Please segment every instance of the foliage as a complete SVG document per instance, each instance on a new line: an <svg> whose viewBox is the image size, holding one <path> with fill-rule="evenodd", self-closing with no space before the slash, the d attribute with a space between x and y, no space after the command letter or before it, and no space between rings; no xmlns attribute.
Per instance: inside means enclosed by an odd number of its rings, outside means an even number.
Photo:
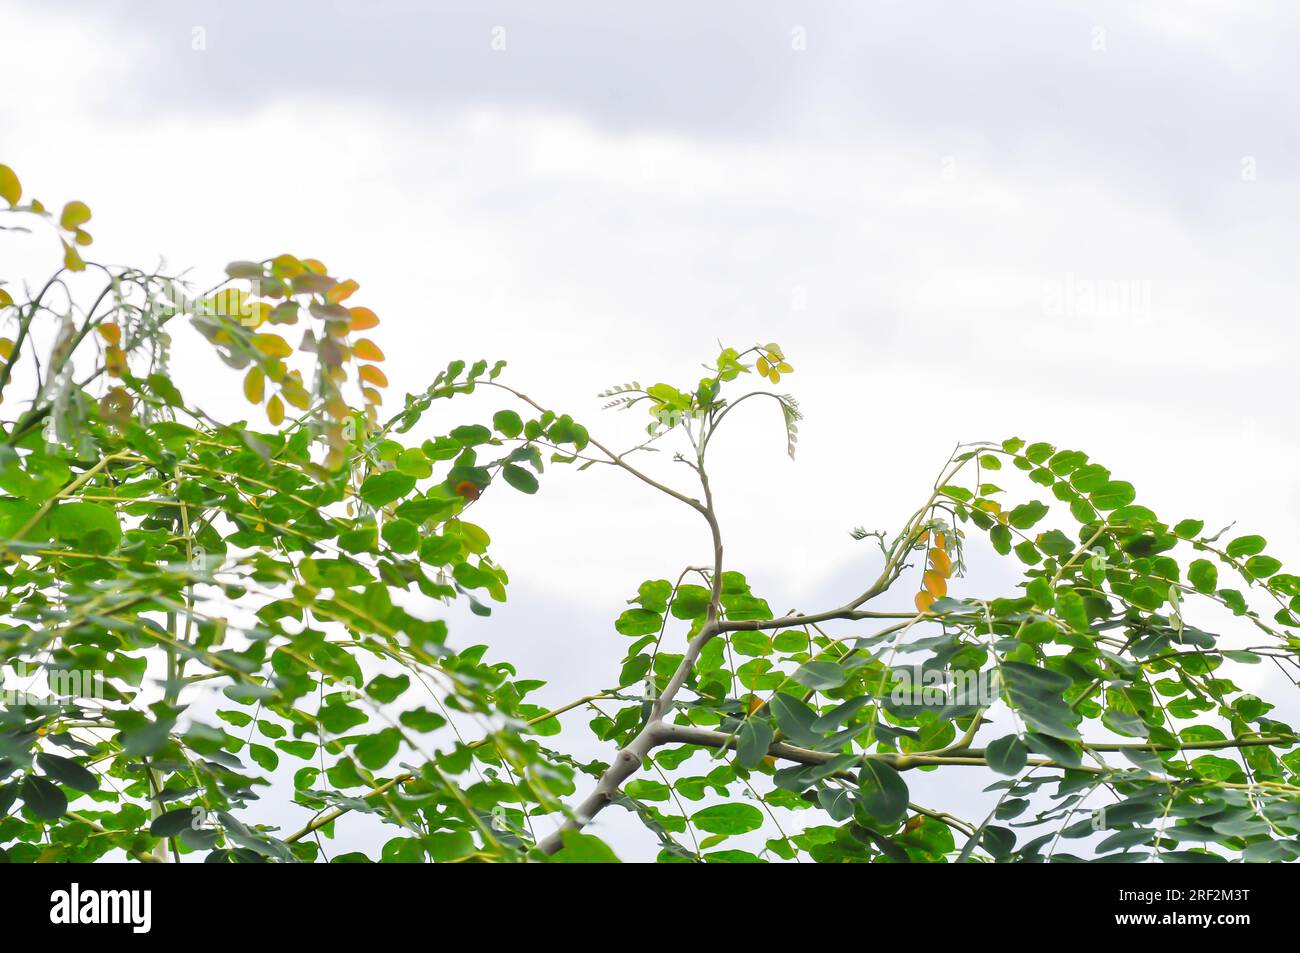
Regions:
<svg viewBox="0 0 1300 953"><path fill-rule="evenodd" d="M454 362L385 421L373 311L344 304L359 288L308 257L233 263L226 282L194 298L176 277L84 262L89 208L69 202L57 221L0 165L0 193L13 220L44 220L61 242L64 265L33 295L0 288L5 406L17 406L0 445L0 666L22 681L0 714L0 850L9 861L86 861L120 854L152 862L194 855L208 861L614 861L593 820L611 804L634 813L670 862L836 861L1289 860L1300 854L1300 763L1295 732L1232 680L1237 667L1263 661L1294 671L1300 587L1255 535L1206 534L1200 521L1162 522L1125 483L1082 453L1019 440L958 447L920 507L894 533L854 531L879 547L879 567L861 593L834 608L778 616L725 556L708 468L711 437L743 401L775 402L793 456L800 408L790 395L740 386L755 375L774 385L793 370L778 344L723 350L693 386L623 384L604 393L611 406L649 410L647 441L621 454L608 449L578 423L505 385L500 364ZM505 598L507 576L468 510L490 502L489 489L535 494L546 462L613 467L697 513L713 544L708 566L642 582L612 626L628 649L609 686L549 711L525 700L541 687L481 645L459 649L425 607L462 599L480 615ZM267 426L219 421L187 401L168 365L175 317L184 318L243 379L243 396L264 410ZM979 820L915 802L911 777L934 770L991 783L996 808ZM1014 559L1024 577L1015 595L959 595L968 557ZM330 853L327 838L360 811L391 824L392 835L370 855ZM562 749L564 714L585 709L610 761L581 764ZM432 413L462 394L489 390L506 404L488 420L451 424ZM698 491L657 481L631 461L668 443ZM287 798L304 810L301 829L271 827L262 803ZM990 481L998 470L1028 478L1014 497ZM875 608L899 587L915 594L908 610ZM1092 835L1095 843L1073 855L1061 843ZM296 349L280 333L301 322L305 331ZM421 423L437 434L417 443L407 435Z"/></svg>

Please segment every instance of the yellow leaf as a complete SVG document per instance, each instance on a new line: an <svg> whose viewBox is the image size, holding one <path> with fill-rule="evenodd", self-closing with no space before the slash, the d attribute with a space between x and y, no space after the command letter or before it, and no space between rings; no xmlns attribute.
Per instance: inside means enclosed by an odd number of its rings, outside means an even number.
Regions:
<svg viewBox="0 0 1300 953"><path fill-rule="evenodd" d="M298 409L303 410L309 409L310 401L310 395L300 384L296 383L287 383L281 387L281 394L288 403Z"/></svg>
<svg viewBox="0 0 1300 953"><path fill-rule="evenodd" d="M756 363L757 369L761 376L767 377L770 372L770 365L765 357L759 357Z"/></svg>
<svg viewBox="0 0 1300 953"><path fill-rule="evenodd" d="M108 322L98 325L97 330L98 334L110 345L120 345L121 337L121 329L115 322Z"/></svg>
<svg viewBox="0 0 1300 953"><path fill-rule="evenodd" d="M925 613L929 611L931 606L935 600L931 594L925 591L919 591L914 598L914 603L918 612Z"/></svg>
<svg viewBox="0 0 1300 953"><path fill-rule="evenodd" d="M790 373L793 371L793 367L786 362L782 361L777 366L777 370L782 373Z"/></svg>
<svg viewBox="0 0 1300 953"><path fill-rule="evenodd" d="M19 180L14 172L7 166L0 163L0 196L6 200L11 207L17 205L22 195L22 188Z"/></svg>
<svg viewBox="0 0 1300 953"><path fill-rule="evenodd" d="M63 244L65 249L64 260L64 267L71 271L82 271L86 268L84 262L74 247L65 241Z"/></svg>
<svg viewBox="0 0 1300 953"><path fill-rule="evenodd" d="M354 280L348 279L332 287L325 295L326 301L332 304L337 304L350 297L353 293L359 289L359 284Z"/></svg>
<svg viewBox="0 0 1300 953"><path fill-rule="evenodd" d="M265 378L261 367L256 365L251 367L244 381L244 394L251 403L260 404L263 398Z"/></svg>
<svg viewBox="0 0 1300 953"><path fill-rule="evenodd" d="M0 358L8 361L12 355L14 347L14 341L8 338L0 338Z"/></svg>
<svg viewBox="0 0 1300 953"><path fill-rule="evenodd" d="M302 259L302 264L310 271L318 275L328 275L328 270L324 264L318 260L310 258Z"/></svg>
<svg viewBox="0 0 1300 953"><path fill-rule="evenodd" d="M354 355L360 359L375 362L381 362L385 360L385 356L381 349L372 341L366 338L361 338L354 343L353 348Z"/></svg>
<svg viewBox="0 0 1300 953"><path fill-rule="evenodd" d="M923 576L923 583L927 591L935 598L941 598L945 596L947 592L947 586L945 578L940 574L934 570L927 570Z"/></svg>
<svg viewBox="0 0 1300 953"><path fill-rule="evenodd" d="M284 406L279 396L272 396L267 404L266 410L269 421L274 426L279 426L282 422L284 418Z"/></svg>
<svg viewBox="0 0 1300 953"><path fill-rule="evenodd" d="M267 356L279 358L290 356L293 352L292 346L279 335L267 333L254 334L254 344L257 349Z"/></svg>
<svg viewBox="0 0 1300 953"><path fill-rule="evenodd" d="M929 559L934 569L946 578L950 576L952 566L950 557L943 550L935 548L929 551Z"/></svg>
<svg viewBox="0 0 1300 953"><path fill-rule="evenodd" d="M12 306L14 301L7 291L0 287L0 308Z"/></svg>
<svg viewBox="0 0 1300 953"><path fill-rule="evenodd" d="M382 396L380 392L370 387L362 386L362 392L368 404L376 405L382 404Z"/></svg>
<svg viewBox="0 0 1300 953"><path fill-rule="evenodd" d="M121 378L126 369L126 357L121 348L111 344L105 351L105 367L110 376Z"/></svg>
<svg viewBox="0 0 1300 953"><path fill-rule="evenodd" d="M934 539L934 547L940 549L946 550L946 541L943 533L936 533Z"/></svg>
<svg viewBox="0 0 1300 953"><path fill-rule="evenodd" d="M350 309L351 320L349 330L353 332L367 330L375 327L380 323L378 318L371 309L363 307L355 307Z"/></svg>
<svg viewBox="0 0 1300 953"><path fill-rule="evenodd" d="M91 245L93 240L91 234L82 229L77 228L74 235L74 240L77 245L84 246Z"/></svg>
<svg viewBox="0 0 1300 953"><path fill-rule="evenodd" d="M251 329L256 329L268 321L273 311L273 306L267 302L261 301L247 302L246 313L239 318L242 325Z"/></svg>
<svg viewBox="0 0 1300 953"><path fill-rule="evenodd" d="M358 374L361 380L365 381L379 387L388 387L388 379L381 369L373 365L362 365L359 369Z"/></svg>
<svg viewBox="0 0 1300 953"><path fill-rule="evenodd" d="M78 201L71 201L65 205L60 218L60 226L67 231L76 231L81 225L90 220L91 216L91 211L85 203Z"/></svg>
<svg viewBox="0 0 1300 953"><path fill-rule="evenodd" d="M295 257L287 254L283 254L273 259L271 265L273 274L277 277L283 279L291 279L303 273L306 269L305 264Z"/></svg>

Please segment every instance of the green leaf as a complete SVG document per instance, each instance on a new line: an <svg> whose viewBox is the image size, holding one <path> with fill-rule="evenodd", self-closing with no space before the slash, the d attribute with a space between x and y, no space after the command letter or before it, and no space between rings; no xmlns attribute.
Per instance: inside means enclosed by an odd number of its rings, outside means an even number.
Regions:
<svg viewBox="0 0 1300 953"><path fill-rule="evenodd" d="M36 762L42 769L46 775L55 781L83 792L92 792L99 789L100 783L97 777L81 765L68 758L48 753L41 753L36 756Z"/></svg>
<svg viewBox="0 0 1300 953"><path fill-rule="evenodd" d="M763 823L763 813L752 805L736 803L726 803L706 808L692 815L691 821L699 829L713 834L734 835L746 833L760 828Z"/></svg>
<svg viewBox="0 0 1300 953"><path fill-rule="evenodd" d="M1203 593L1212 593L1217 585L1217 567L1211 562L1204 559L1196 559L1188 566L1188 579L1197 591Z"/></svg>
<svg viewBox="0 0 1300 953"><path fill-rule="evenodd" d="M677 592L671 607L671 614L677 619L690 620L705 614L708 606L711 594L709 590L701 586L690 584L678 586Z"/></svg>
<svg viewBox="0 0 1300 953"><path fill-rule="evenodd" d="M468 831L438 831L430 834L425 840L430 857L436 862L450 862L469 855L473 853L475 849L472 837Z"/></svg>
<svg viewBox="0 0 1300 953"><path fill-rule="evenodd" d="M20 784L19 793L25 805L33 814L45 820L56 820L64 815L68 806L68 800L59 787L42 777L35 775L27 775Z"/></svg>
<svg viewBox="0 0 1300 953"><path fill-rule="evenodd" d="M383 539L394 551L403 554L410 553L416 550L420 543L420 536L419 529L414 523L404 519L395 519L385 523L382 532Z"/></svg>
<svg viewBox="0 0 1300 953"><path fill-rule="evenodd" d="M1266 540L1260 535L1247 535L1236 538L1229 543L1225 550L1228 556L1235 558L1255 555L1262 552L1266 545Z"/></svg>
<svg viewBox="0 0 1300 953"><path fill-rule="evenodd" d="M1072 685L1069 677L1054 671L1013 661L1006 661L1000 667L1010 699L1026 723L1044 734L1061 738L1076 739L1080 737L1076 726L1080 717L1064 700L1063 693Z"/></svg>
<svg viewBox="0 0 1300 953"><path fill-rule="evenodd" d="M767 705L783 734L798 746L814 746L821 742L821 734L813 730L812 726L817 717L816 713L799 699L783 692L777 692Z"/></svg>
<svg viewBox="0 0 1300 953"><path fill-rule="evenodd" d="M989 743L986 750L986 760L991 769L1001 774L1012 775L1018 774L1025 766L1027 759L1027 748L1016 735L1008 735Z"/></svg>
<svg viewBox="0 0 1300 953"><path fill-rule="evenodd" d="M392 676L380 674L371 680L366 687L367 694L378 702L386 704L392 702L409 688L410 680L406 674Z"/></svg>
<svg viewBox="0 0 1300 953"><path fill-rule="evenodd" d="M1123 481L1109 481L1090 496L1092 505L1099 510L1113 510L1131 504L1135 498L1136 494L1134 487L1130 483Z"/></svg>
<svg viewBox="0 0 1300 953"><path fill-rule="evenodd" d="M464 446L468 447L487 442L492 438L491 432L487 427L480 425L463 425L451 430L449 436Z"/></svg>
<svg viewBox="0 0 1300 953"><path fill-rule="evenodd" d="M814 691L822 691L837 688L845 684L848 678L847 674L841 666L833 662L819 661L811 661L802 665L792 676L795 681Z"/></svg>
<svg viewBox="0 0 1300 953"><path fill-rule="evenodd" d="M108 553L115 549L121 541L122 531L116 512L112 507L90 502L62 502L53 509L51 516L51 527L55 538L68 543L82 545L96 553Z"/></svg>
<svg viewBox="0 0 1300 953"><path fill-rule="evenodd" d="M527 494L536 493L539 487L539 482L536 476L529 470L513 464L505 464L502 469L502 474L506 482L515 489Z"/></svg>
<svg viewBox="0 0 1300 953"><path fill-rule="evenodd" d="M360 486L360 496L370 506L377 509L387 505L407 495L415 487L416 477L396 470L392 470L370 475Z"/></svg>
<svg viewBox="0 0 1300 953"><path fill-rule="evenodd" d="M604 841L593 835L565 829L561 835L563 846L551 858L551 862L558 863L620 863L619 859Z"/></svg>
<svg viewBox="0 0 1300 953"><path fill-rule="evenodd" d="M1016 507L1011 511L1008 518L1011 526L1020 529L1026 529L1031 527L1046 515L1049 507L1035 500Z"/></svg>
<svg viewBox="0 0 1300 953"><path fill-rule="evenodd" d="M411 448L402 451L397 457L396 466L400 472L416 477L417 479L430 477L432 473L432 464L421 449Z"/></svg>
<svg viewBox="0 0 1300 953"><path fill-rule="evenodd" d="M751 717L742 723L737 733L737 757L740 764L744 767L752 769L762 763L774 738L773 728L767 721Z"/></svg>
<svg viewBox="0 0 1300 953"><path fill-rule="evenodd" d="M892 825L902 820L906 813L909 800L908 787L897 770L880 760L870 759L865 761L859 773L859 788L863 804L868 813L886 826Z"/></svg>
<svg viewBox="0 0 1300 953"><path fill-rule="evenodd" d="M517 438L523 430L523 422L519 415L511 410L502 410L493 415L493 427L507 438Z"/></svg>
<svg viewBox="0 0 1300 953"><path fill-rule="evenodd" d="M387 728L374 734L367 736L356 745L355 752L357 759L369 770L380 770L397 754L401 741L401 735L397 728Z"/></svg>
<svg viewBox="0 0 1300 953"><path fill-rule="evenodd" d="M191 828L197 815L194 808L187 806L166 811L153 820L149 828L151 836L158 838L167 838L174 837Z"/></svg>
<svg viewBox="0 0 1300 953"><path fill-rule="evenodd" d="M658 633L663 623L663 619L659 614L643 608L631 608L624 611L615 622L615 629L621 634L633 637Z"/></svg>
<svg viewBox="0 0 1300 953"><path fill-rule="evenodd" d="M1273 557L1265 555L1256 555L1247 560L1245 566L1247 572L1253 577L1258 579L1267 578L1277 573L1281 568L1281 562Z"/></svg>

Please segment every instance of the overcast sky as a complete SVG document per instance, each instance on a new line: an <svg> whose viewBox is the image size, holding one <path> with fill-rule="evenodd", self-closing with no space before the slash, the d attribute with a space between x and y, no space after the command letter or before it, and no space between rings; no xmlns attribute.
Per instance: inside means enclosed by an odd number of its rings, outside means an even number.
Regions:
<svg viewBox="0 0 1300 953"><path fill-rule="evenodd" d="M363 285L355 300L378 311L393 393L421 390L452 357L508 359L510 379L544 403L580 417L607 443L630 446L645 421L600 410L596 392L623 380L690 382L723 343L781 342L797 371L784 382L806 410L797 463L786 459L779 416L757 408L717 444L716 482L730 559L778 609L818 610L858 591L874 563L850 527L894 528L920 501L954 443L1019 435L1089 452L1169 521L1191 516L1264 534L1285 563L1300 560L1295 409L1300 191L1300 7L1270 2L962 3L446 3L58 2L0 3L6 43L0 62L0 157L49 205L75 196L92 205L98 258L144 264L160 257L210 278L229 260L290 253L316 257ZM707 537L693 513L603 469L549 474L538 497L498 499L484 519L513 581L512 602L488 623L465 621L460 641L490 641L550 684L544 699L558 703L610 681L624 646L609 624L640 582L707 559ZM213 406L239 382L199 363L193 390ZM983 567L954 594L979 596L1011 579L1001 568Z"/></svg>

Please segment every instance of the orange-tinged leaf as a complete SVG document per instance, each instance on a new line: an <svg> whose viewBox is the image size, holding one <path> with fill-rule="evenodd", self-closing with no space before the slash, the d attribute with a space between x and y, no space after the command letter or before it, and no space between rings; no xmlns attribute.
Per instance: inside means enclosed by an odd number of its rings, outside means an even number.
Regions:
<svg viewBox="0 0 1300 953"><path fill-rule="evenodd" d="M112 345L105 349L105 367L110 376L121 378L126 370L126 358L125 354L120 347Z"/></svg>
<svg viewBox="0 0 1300 953"><path fill-rule="evenodd" d="M371 309L363 307L352 307L350 311L351 318L349 330L353 332L368 330L378 326L380 320Z"/></svg>
<svg viewBox="0 0 1300 953"><path fill-rule="evenodd" d="M915 595L914 601L917 611L923 613L928 612L935 599L929 592L921 591Z"/></svg>
<svg viewBox="0 0 1300 953"><path fill-rule="evenodd" d="M747 711L748 714L752 715L763 707L764 703L763 699L756 695L751 695L748 702Z"/></svg>
<svg viewBox="0 0 1300 953"><path fill-rule="evenodd" d="M362 391L364 397L367 402L372 405L379 405L383 403L381 393L373 388L369 387L363 386Z"/></svg>
<svg viewBox="0 0 1300 953"><path fill-rule="evenodd" d="M328 275L328 270L324 264L318 260L311 258L306 258L301 260L303 265L309 270L318 275Z"/></svg>
<svg viewBox="0 0 1300 953"><path fill-rule="evenodd" d="M279 426L284 419L285 414L284 405L278 395L273 395L268 402L266 409L268 419L273 426Z"/></svg>
<svg viewBox="0 0 1300 953"><path fill-rule="evenodd" d="M120 326L113 322L106 322L98 325L97 330L98 334L110 345L120 345L121 335L121 330Z"/></svg>
<svg viewBox="0 0 1300 953"><path fill-rule="evenodd" d="M368 361L381 362L385 360L385 356L381 349L371 340L367 338L361 338L354 343L353 350L355 357Z"/></svg>
<svg viewBox="0 0 1300 953"><path fill-rule="evenodd" d="M945 596L947 592L947 584L945 578L937 572L933 570L927 570L923 576L923 584L928 592L935 598L941 598Z"/></svg>
<svg viewBox="0 0 1300 953"><path fill-rule="evenodd" d="M337 304L345 300L359 289L359 284L354 280L348 279L332 287L325 295L326 301L332 304Z"/></svg>
<svg viewBox="0 0 1300 953"><path fill-rule="evenodd" d="M260 404L264 396L265 376L260 366L254 365L249 371L244 380L244 393L249 402L256 404Z"/></svg>
<svg viewBox="0 0 1300 953"><path fill-rule="evenodd" d="M903 828L904 833L912 833L917 830L923 825L925 818L923 815L917 814L908 819Z"/></svg>
<svg viewBox="0 0 1300 953"><path fill-rule="evenodd" d="M362 365L359 369L358 374L361 379L378 387L388 387L388 379L381 369L373 365Z"/></svg>
<svg viewBox="0 0 1300 953"><path fill-rule="evenodd" d="M454 491L456 494L468 500L473 501L478 499L480 494L479 488L471 481L466 480L460 482L455 486Z"/></svg>
<svg viewBox="0 0 1300 953"><path fill-rule="evenodd" d="M934 547L940 549L946 550L946 540L943 533L936 533L934 537Z"/></svg>
<svg viewBox="0 0 1300 953"><path fill-rule="evenodd" d="M253 344L262 353L270 357L282 358L289 356L293 353L293 347L278 334L264 333L259 333L254 335Z"/></svg>
<svg viewBox="0 0 1300 953"><path fill-rule="evenodd" d="M944 550L936 548L930 550L929 557L932 567L945 578L951 575L952 564L950 558Z"/></svg>
<svg viewBox="0 0 1300 953"><path fill-rule="evenodd" d="M22 194L22 188L18 178L11 168L6 165L0 164L0 195L12 206L17 206Z"/></svg>
<svg viewBox="0 0 1300 953"><path fill-rule="evenodd" d="M71 201L65 205L60 218L60 226L67 231L74 231L91 218L91 211L85 203L78 201Z"/></svg>

